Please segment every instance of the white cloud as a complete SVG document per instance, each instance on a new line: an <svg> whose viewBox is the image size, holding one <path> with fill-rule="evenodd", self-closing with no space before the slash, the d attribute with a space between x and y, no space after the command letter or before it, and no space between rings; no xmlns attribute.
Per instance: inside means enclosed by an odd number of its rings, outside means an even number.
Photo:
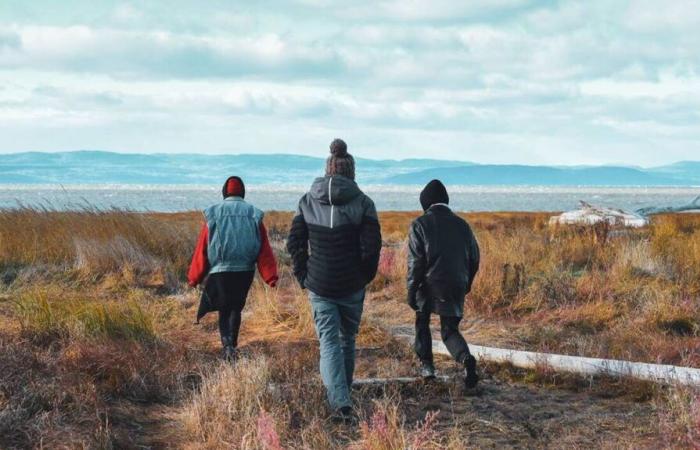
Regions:
<svg viewBox="0 0 700 450"><path fill-rule="evenodd" d="M378 9L390 18L414 21L447 20L454 20L458 18L478 18L503 11L507 11L527 5L532 2L521 0L474 0L459 2L448 0L393 0L380 2Z"/></svg>
<svg viewBox="0 0 700 450"><path fill-rule="evenodd" d="M347 136L360 155L379 157L432 156L500 162L588 163L678 157L670 146L683 144L687 160L700 149L691 140L699 135L700 87L700 34L692 32L700 19L696 0L683 0L663 8L650 1L576 3L572 1L548 3L520 0L462 2L416 0L348 3L324 0L274 1L219 8L214 4L179 0L176 8L153 2L121 2L108 8L89 1L73 12L43 8L38 0L31 15L13 17L0 10L0 152L33 148L105 148L126 151L308 151L335 135Z"/></svg>

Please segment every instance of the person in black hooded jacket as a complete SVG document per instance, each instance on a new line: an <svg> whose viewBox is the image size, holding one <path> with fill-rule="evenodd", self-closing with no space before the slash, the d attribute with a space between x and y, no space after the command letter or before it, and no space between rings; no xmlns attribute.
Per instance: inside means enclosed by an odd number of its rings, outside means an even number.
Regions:
<svg viewBox="0 0 700 450"><path fill-rule="evenodd" d="M465 296L469 293L479 267L480 254L478 244L468 223L452 212L449 206L449 196L443 183L433 179L420 194L420 201L425 213L412 223L409 234L408 283L408 303L416 312L416 336L414 349L421 362L421 376L434 379L435 373L432 350L432 336L430 330L431 312L440 316L441 337L453 358L465 367L465 385L469 388L475 387L478 381L475 358L470 354L469 347L459 331L459 324L463 316Z"/></svg>
<svg viewBox="0 0 700 450"><path fill-rule="evenodd" d="M327 391L329 403L336 412L335 418L342 421L350 420L352 416L350 389L352 385L355 362L355 340L360 324L366 287L376 276L382 242L380 226L374 202L361 191L355 181L355 161L342 140L336 139L330 145L331 154L326 163L326 176L315 180L309 192L302 197L292 223L286 247L292 257L294 273L301 287L308 289L316 330L320 343L320 372Z"/></svg>

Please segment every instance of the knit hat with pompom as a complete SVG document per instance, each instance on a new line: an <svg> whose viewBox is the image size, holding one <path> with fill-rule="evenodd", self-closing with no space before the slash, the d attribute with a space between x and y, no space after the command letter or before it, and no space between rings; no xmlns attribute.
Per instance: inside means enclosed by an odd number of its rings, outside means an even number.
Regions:
<svg viewBox="0 0 700 450"><path fill-rule="evenodd" d="M353 156L347 152L347 145L342 139L334 139L330 145L330 150L331 156L329 156L326 162L326 176L340 175L355 180L355 162Z"/></svg>

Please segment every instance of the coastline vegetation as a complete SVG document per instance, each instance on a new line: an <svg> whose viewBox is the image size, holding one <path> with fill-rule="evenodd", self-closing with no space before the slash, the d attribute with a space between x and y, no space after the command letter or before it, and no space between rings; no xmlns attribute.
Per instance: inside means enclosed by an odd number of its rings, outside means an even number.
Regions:
<svg viewBox="0 0 700 450"><path fill-rule="evenodd" d="M370 449L486 447L495 445L653 447L662 442L682 448L700 444L700 394L690 389L651 386L624 380L582 380L542 370L530 372L486 364L486 394L465 400L456 383L362 387L357 393L360 424L354 428L330 424L317 371L318 358L311 315L304 292L293 282L284 243L292 214L270 211L265 220L283 274L278 289L269 289L257 280L251 292L241 334L245 358L236 368L220 363L214 317L193 326L198 293L185 287L184 278L201 220L201 213L164 214L89 210L66 212L24 208L0 212L0 448L116 448L142 446L188 448L343 448ZM632 230L609 227L549 227L550 213L466 213L482 249L482 267L468 300L462 328L469 342L492 346L700 367L700 214L659 215L648 228ZM412 327L413 314L405 303L406 230L418 213L380 213L384 240L378 278L372 283L359 339L358 377L413 376L416 362L409 347L392 336L392 329ZM579 413L578 419L538 416L536 411L552 411L562 402ZM448 375L456 370L445 359L439 365ZM522 403L529 404L533 416L523 416Z"/></svg>

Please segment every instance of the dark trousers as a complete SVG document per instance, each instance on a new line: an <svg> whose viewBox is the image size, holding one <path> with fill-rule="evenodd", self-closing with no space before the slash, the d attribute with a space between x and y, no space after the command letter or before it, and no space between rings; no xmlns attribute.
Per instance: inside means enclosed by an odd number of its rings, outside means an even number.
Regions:
<svg viewBox="0 0 700 450"><path fill-rule="evenodd" d="M470 354L468 345L459 330L459 324L462 317L456 317L440 316L440 322L441 336L444 343L450 353L455 360L460 363L464 363L466 357ZM430 312L417 312L415 326L415 340L414 349L421 362L425 364L433 365L432 340L432 335L430 329Z"/></svg>
<svg viewBox="0 0 700 450"><path fill-rule="evenodd" d="M246 272L223 272L210 275L205 288L210 310L217 310L219 314L218 326L223 347L230 346L237 347L242 313L251 286L256 272L248 271Z"/></svg>
<svg viewBox="0 0 700 450"><path fill-rule="evenodd" d="M237 347L238 343L238 338L241 322L242 311L235 309L219 310L219 328L222 344L224 347L229 346Z"/></svg>

